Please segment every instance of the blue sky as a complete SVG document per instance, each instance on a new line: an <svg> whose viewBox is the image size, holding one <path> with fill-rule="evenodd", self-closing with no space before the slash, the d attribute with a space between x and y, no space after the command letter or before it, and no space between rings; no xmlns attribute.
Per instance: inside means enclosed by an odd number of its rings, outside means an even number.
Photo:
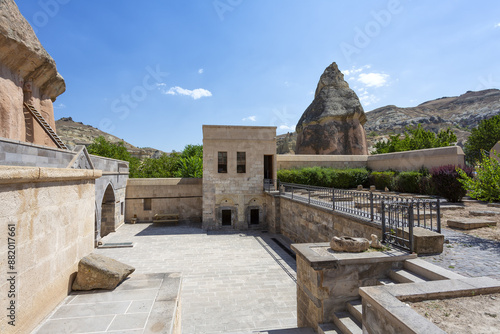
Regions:
<svg viewBox="0 0 500 334"><path fill-rule="evenodd" d="M71 116L75 120L111 133L139 147L154 147L165 151L180 150L187 144L202 144L202 124L278 126L278 135L292 130L312 99L320 76L329 64L337 62L351 88L358 94L366 112L390 104L407 108L438 97L460 95L469 90L500 88L500 2L453 0L434 1L390 0L378 1L286 0L163 0L137 1L17 0L20 10L34 28L42 44L55 60L59 71L66 80L67 91L55 101L55 118Z"/></svg>

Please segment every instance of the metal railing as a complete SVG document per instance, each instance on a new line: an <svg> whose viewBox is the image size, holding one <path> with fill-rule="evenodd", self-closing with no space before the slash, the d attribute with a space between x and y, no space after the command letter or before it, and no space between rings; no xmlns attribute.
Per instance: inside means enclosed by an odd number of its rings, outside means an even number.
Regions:
<svg viewBox="0 0 500 334"><path fill-rule="evenodd" d="M264 180L264 190L268 192L271 191L279 191L280 196L301 202L315 205L357 217L364 218L376 223L382 224L382 203L389 202L412 204L413 212L413 220L414 226L421 227L441 233L440 207L440 203L439 199L432 199L416 198L412 196L407 196L383 194L365 191L349 190L320 187L280 182L279 180Z"/></svg>

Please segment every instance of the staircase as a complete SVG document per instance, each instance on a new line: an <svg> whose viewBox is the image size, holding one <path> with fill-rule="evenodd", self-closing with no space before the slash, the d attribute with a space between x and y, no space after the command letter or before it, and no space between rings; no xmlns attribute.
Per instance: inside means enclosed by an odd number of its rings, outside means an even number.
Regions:
<svg viewBox="0 0 500 334"><path fill-rule="evenodd" d="M413 259L404 261L403 269L391 270L386 278L379 279L377 285L387 285L407 283L415 283L426 282L436 280L441 280L463 278L462 276L449 271L419 259ZM346 311L334 313L334 323L320 324L318 327L318 334L362 334L362 303L361 299L346 302Z"/></svg>
<svg viewBox="0 0 500 334"><path fill-rule="evenodd" d="M41 114L37 111L35 107L27 103L24 103L24 105L30 112L40 125L46 132L49 136L56 144L58 148L64 149L68 149L66 146L51 127L45 120Z"/></svg>

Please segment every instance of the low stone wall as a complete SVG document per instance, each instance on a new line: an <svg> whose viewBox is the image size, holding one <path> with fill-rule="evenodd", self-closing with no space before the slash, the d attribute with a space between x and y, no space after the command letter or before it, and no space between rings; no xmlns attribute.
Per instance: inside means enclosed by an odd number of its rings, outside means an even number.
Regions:
<svg viewBox="0 0 500 334"><path fill-rule="evenodd" d="M125 221L129 222L136 214L138 221L152 221L155 214L178 214L180 222L201 222L202 214L202 179L188 178L161 178L156 179L128 179L126 191L125 210Z"/></svg>
<svg viewBox="0 0 500 334"><path fill-rule="evenodd" d="M0 166L0 200L2 207L0 218L2 229L2 247L0 248L1 272L13 279L14 285L4 279L0 283L1 304L4 311L13 304L16 310L7 312L16 316L13 320L5 315L0 318L0 333L28 333L67 296L80 259L90 253L94 246L95 193L95 179L101 177L101 171L52 168ZM7 246L15 239L15 250ZM9 255L12 261L15 254L15 262L6 263ZM7 322L15 320L15 327Z"/></svg>
<svg viewBox="0 0 500 334"><path fill-rule="evenodd" d="M360 168L367 167L375 171L384 171L389 169L402 171L417 170L423 166L429 169L440 166L449 164L458 165L464 165L465 160L465 155L461 147L457 146L446 147L402 152L374 155L277 155L277 162L278 169L297 169L307 167L313 167L317 166L321 167L340 168Z"/></svg>
<svg viewBox="0 0 500 334"><path fill-rule="evenodd" d="M353 253L332 253L328 243L315 243L313 244L293 244L292 248L297 255L297 323L299 327L310 327L316 330L319 324L333 322L334 312L345 311L347 302L358 299L360 288L366 286L376 286L378 279L385 278L392 269L402 269L404 260L413 258L417 255L398 251L394 251Z"/></svg>
<svg viewBox="0 0 500 334"><path fill-rule="evenodd" d="M445 165L465 165L465 155L461 147L457 146L446 147L420 150L374 155L369 156L367 164L367 167L375 171L382 171L390 169L402 171L417 170L423 166L429 169Z"/></svg>
<svg viewBox="0 0 500 334"><path fill-rule="evenodd" d="M371 234L375 234L381 239L381 229L379 225L364 220L346 216L329 209L303 203L286 198L280 196L279 201L280 221L279 225L281 233L297 243L324 242L329 242L333 236L343 236L364 237L370 239ZM268 194L269 199L273 198ZM268 207L273 204L269 203Z"/></svg>
<svg viewBox="0 0 500 334"><path fill-rule="evenodd" d="M361 168L366 167L369 156L367 155L277 155L277 166L278 170L285 169L298 169L306 167L326 167L339 169L346 168Z"/></svg>
<svg viewBox="0 0 500 334"><path fill-rule="evenodd" d="M279 196L278 192L266 194L266 206L268 210L266 219L270 232L283 234L295 242L300 243L329 242L333 236L340 236L363 237L369 240L372 234L377 235L381 240L382 236L381 225L369 221L365 219L359 218L334 211L330 209L293 200ZM419 254L435 254L442 253L443 249L444 239L443 235L423 228L415 227L413 230L413 235L414 251Z"/></svg>

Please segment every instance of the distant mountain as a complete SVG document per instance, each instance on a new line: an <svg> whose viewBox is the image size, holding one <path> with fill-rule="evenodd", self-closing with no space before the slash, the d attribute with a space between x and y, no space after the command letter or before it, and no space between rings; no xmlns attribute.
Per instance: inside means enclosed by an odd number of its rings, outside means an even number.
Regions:
<svg viewBox="0 0 500 334"><path fill-rule="evenodd" d="M81 122L76 122L70 117L64 117L56 121L56 132L66 145L73 147L77 145L83 145L87 146L93 143L94 139L100 136L104 136L109 142L116 143L123 141L124 145L131 154L133 156L141 159L149 157L158 157L165 152L152 148L147 147L145 148L138 148L129 143L124 141L124 140L110 134L102 131L89 125L86 125Z"/></svg>
<svg viewBox="0 0 500 334"><path fill-rule="evenodd" d="M367 118L365 128L370 150L374 143L390 136L388 135L404 132L406 126L415 127L420 123L424 129L435 132L450 127L458 137L458 145L463 146L470 134L470 130L478 125L481 120L489 118L500 113L500 89L489 89L475 92L469 91L459 96L453 97L444 97L425 102L415 107L402 108L392 105L379 108L365 113ZM278 154L291 153L294 149L292 142L296 137L295 133L278 136Z"/></svg>

